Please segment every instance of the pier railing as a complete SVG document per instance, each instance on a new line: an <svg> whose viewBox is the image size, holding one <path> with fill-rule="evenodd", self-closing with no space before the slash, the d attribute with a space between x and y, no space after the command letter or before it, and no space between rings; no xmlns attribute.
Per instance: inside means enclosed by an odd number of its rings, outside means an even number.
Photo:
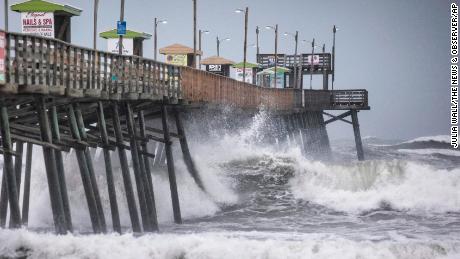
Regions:
<svg viewBox="0 0 460 259"><path fill-rule="evenodd" d="M5 82L0 82L0 94L42 94L75 98L90 98L116 100L161 100L168 99L172 104L182 99L186 104L195 103L227 104L243 108L254 108L265 107L269 109L288 110L295 108L318 109L330 109L363 108L368 107L367 100L367 90L336 90L332 91L312 90L304 90L304 99L301 90L265 88L192 68L172 65L136 56L123 56L116 54L73 45L59 40L23 34L0 31L5 37Z"/></svg>

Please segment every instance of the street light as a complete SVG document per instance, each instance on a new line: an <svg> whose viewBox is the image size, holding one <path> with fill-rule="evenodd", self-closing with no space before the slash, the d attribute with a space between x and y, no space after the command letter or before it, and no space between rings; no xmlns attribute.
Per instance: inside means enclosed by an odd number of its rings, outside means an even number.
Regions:
<svg viewBox="0 0 460 259"><path fill-rule="evenodd" d="M4 16L5 28L5 32L8 32L8 0L4 0Z"/></svg>
<svg viewBox="0 0 460 259"><path fill-rule="evenodd" d="M225 41L230 41L230 38L219 39L219 36L216 37L217 49L217 56L220 56L220 44Z"/></svg>
<svg viewBox="0 0 460 259"><path fill-rule="evenodd" d="M192 67L195 68L196 68L196 38L197 34L196 27L197 13L197 9L196 4L197 6L197 0L192 0L193 2L193 58Z"/></svg>
<svg viewBox="0 0 460 259"><path fill-rule="evenodd" d="M207 30L201 30L200 28L199 33L199 50L201 53L202 49L202 34L208 34L211 32ZM199 67L201 70L201 54L199 57Z"/></svg>
<svg viewBox="0 0 460 259"><path fill-rule="evenodd" d="M157 61L157 43L158 39L157 34L157 28L158 24L166 24L167 22L167 20L163 19L158 19L156 16L154 19L154 60Z"/></svg>
<svg viewBox="0 0 460 259"><path fill-rule="evenodd" d="M245 81L246 75L246 70L247 52L247 38L248 16L249 10L247 6L245 9L246 10L240 9L236 9L235 12L238 13L243 13L245 14L244 29L244 41L243 50L244 54L243 63L243 82L247 82Z"/></svg>
<svg viewBox="0 0 460 259"><path fill-rule="evenodd" d="M277 65L278 59L277 55L278 35L278 24L274 25L276 26L266 26L266 29L273 30L275 31L275 59L274 76L274 88L276 88L277 84Z"/></svg>
<svg viewBox="0 0 460 259"><path fill-rule="evenodd" d="M124 20L124 16L125 0L121 0L120 15L120 22L123 22ZM123 45L123 35L120 34L119 37L118 51L119 55L122 55Z"/></svg>
<svg viewBox="0 0 460 259"><path fill-rule="evenodd" d="M297 88L298 85L297 82L297 62L298 40L298 31L296 31L295 34L287 32L284 33L284 36L290 36L294 37L295 42L295 46L294 63L294 88Z"/></svg>
<svg viewBox="0 0 460 259"><path fill-rule="evenodd" d="M335 39L336 33L338 30L338 29L335 24L333 27L333 38L332 55L332 85L332 90L334 90L335 71Z"/></svg>
<svg viewBox="0 0 460 259"><path fill-rule="evenodd" d="M256 26L256 45L257 49L256 56L257 54L256 59L257 59L260 53L259 50L259 31L260 33L259 28L259 26Z"/></svg>
<svg viewBox="0 0 460 259"><path fill-rule="evenodd" d="M312 51L310 60L309 64L310 62L310 91L312 88L312 78L314 66L314 49L317 48L321 47L315 44L315 40L313 37L313 41L308 41L304 40L301 42L307 43L311 43Z"/></svg>

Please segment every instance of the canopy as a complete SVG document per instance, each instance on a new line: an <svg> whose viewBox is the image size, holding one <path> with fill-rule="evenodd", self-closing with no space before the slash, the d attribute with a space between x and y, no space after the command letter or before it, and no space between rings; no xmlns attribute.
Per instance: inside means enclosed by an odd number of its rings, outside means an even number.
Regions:
<svg viewBox="0 0 460 259"><path fill-rule="evenodd" d="M11 10L18 12L50 12L67 15L72 16L78 16L81 14L82 10L78 8L69 5L56 3L40 0L31 0L11 5Z"/></svg>
<svg viewBox="0 0 460 259"><path fill-rule="evenodd" d="M147 33L142 32L138 32L130 30L126 30L126 34L122 36L124 37L122 38L133 38L150 39L152 35ZM116 29L112 29L114 30L111 30L103 32L100 33L99 36L106 39L114 38L118 38L119 36Z"/></svg>

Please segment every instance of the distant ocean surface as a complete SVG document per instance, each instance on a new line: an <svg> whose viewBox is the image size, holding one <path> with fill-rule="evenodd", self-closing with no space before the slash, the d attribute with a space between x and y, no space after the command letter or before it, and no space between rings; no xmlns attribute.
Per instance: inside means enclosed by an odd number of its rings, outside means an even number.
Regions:
<svg viewBox="0 0 460 259"><path fill-rule="evenodd" d="M136 236L131 233L98 235L86 234L92 230L77 164L73 154L65 155L66 175L70 196L72 216L76 233L60 236L54 234L46 179L40 149L35 148L32 177L30 230L0 230L0 257L55 258L356 258L460 258L460 151L449 148L448 136L425 137L413 140L387 140L369 137L363 139L366 161L357 163L353 140L332 141L333 158L321 161L304 156L298 146L281 143L264 143L258 138L263 123L255 120L253 124L236 132L220 130L205 136L192 126L189 139L194 158L208 193L199 190L181 162L177 164L179 193L184 225L172 224L172 211L166 170L154 171L154 188L161 233ZM107 223L111 227L110 210L105 182L103 158L94 152L98 180L101 190ZM129 232L130 224L120 171L115 170L122 226ZM180 161L181 155L175 147L175 158Z"/></svg>

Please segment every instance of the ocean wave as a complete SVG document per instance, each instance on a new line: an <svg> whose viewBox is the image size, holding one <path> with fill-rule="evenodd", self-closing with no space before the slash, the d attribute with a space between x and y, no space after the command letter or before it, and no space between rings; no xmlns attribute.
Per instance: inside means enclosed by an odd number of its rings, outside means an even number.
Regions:
<svg viewBox="0 0 460 259"><path fill-rule="evenodd" d="M177 234L154 234L135 237L130 234L88 235L71 235L58 236L51 234L43 234L28 232L24 230L0 230L0 255L9 258L24 256L31 259L40 258L122 258L126 259L161 258L169 259L184 258L193 259L220 258L218 259L237 258L243 259L262 258L339 258L343 259L354 258L386 259L397 258L458 258L460 254L460 241L455 239L443 240L424 240L408 238L396 235L395 239L379 241L373 240L353 240L330 234L312 234L298 235L291 233L272 233L250 232L246 233L232 232Z"/></svg>
<svg viewBox="0 0 460 259"><path fill-rule="evenodd" d="M388 161L368 161L347 165L327 165L323 163L302 160L299 164L295 177L290 180L290 186L296 198L306 200L332 208L336 210L352 213L361 213L366 211L378 209L382 207L419 212L433 213L460 212L460 169L448 170L436 169L428 165L398 160Z"/></svg>
<svg viewBox="0 0 460 259"><path fill-rule="evenodd" d="M460 156L460 149L459 151L452 149L399 149L398 152L405 153L421 155L434 155L439 154L441 155L458 157Z"/></svg>
<svg viewBox="0 0 460 259"><path fill-rule="evenodd" d="M448 135L438 135L436 136L428 136L420 137L407 141L403 142L403 143L407 143L424 142L435 142L446 143L450 143L450 136Z"/></svg>

